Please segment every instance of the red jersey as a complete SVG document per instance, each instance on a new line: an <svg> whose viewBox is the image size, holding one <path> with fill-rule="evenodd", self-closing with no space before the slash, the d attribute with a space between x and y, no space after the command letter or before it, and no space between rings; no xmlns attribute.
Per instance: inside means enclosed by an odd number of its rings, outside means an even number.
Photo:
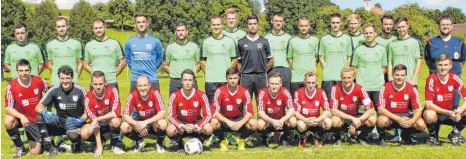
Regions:
<svg viewBox="0 0 466 159"><path fill-rule="evenodd" d="M36 114L35 108L39 103L42 97L42 92L46 93L48 89L48 84L43 78L36 76L30 75L30 82L28 85L24 85L21 83L19 78L15 78L8 83L5 96L5 108L14 108L20 113L24 115L32 122L37 123L36 118L37 112Z"/></svg>
<svg viewBox="0 0 466 159"><path fill-rule="evenodd" d="M159 112L164 110L164 104L161 96L158 90L151 88L148 93L148 98L147 96L145 100L140 96L137 90L133 90L129 95L126 101L126 102L124 110L124 115L126 115L130 116L134 109L136 109L137 113L137 118L143 120L150 118L154 116Z"/></svg>
<svg viewBox="0 0 466 159"><path fill-rule="evenodd" d="M384 108L393 113L407 113L411 112L409 107L411 104L411 109L414 110L420 108L420 102L417 89L414 86L407 82L403 85L401 89L398 89L393 86L394 82L392 81L393 82L388 82L383 86L381 88L379 98L379 103L378 107Z"/></svg>
<svg viewBox="0 0 466 159"><path fill-rule="evenodd" d="M425 92L425 101L428 102L432 102L436 105L444 109L450 110L452 107L454 95L455 94L454 90L457 89L462 98L466 98L466 89L464 86L463 82L459 76L453 73L449 73L447 81L441 81L436 73L432 73L434 74L429 75L426 81Z"/></svg>
<svg viewBox="0 0 466 159"><path fill-rule="evenodd" d="M259 101L258 112L262 111L266 113L269 117L275 119L279 119L285 116L285 109L292 109L293 107L292 98L290 94L286 88L284 87L280 88L280 89L277 96L276 97L272 97L269 92L267 86L259 91L259 95L258 100Z"/></svg>
<svg viewBox="0 0 466 159"><path fill-rule="evenodd" d="M330 104L332 107L332 109L337 109L342 111L347 114L352 115L357 115L358 113L359 104L361 101L365 107L366 105L366 109L370 109L374 107L374 106L367 93L364 88L362 88L359 84L355 83L353 83L353 85L350 91L346 92L343 88L342 84L341 83L333 86L331 92L331 99Z"/></svg>
<svg viewBox="0 0 466 159"><path fill-rule="evenodd" d="M295 93L294 100L294 104L296 111L306 118L315 117L317 117L316 118L320 116L320 109L321 107L323 111L329 110L329 105L327 97L323 89L317 88L310 96L305 90L305 88L299 88Z"/></svg>
<svg viewBox="0 0 466 159"><path fill-rule="evenodd" d="M170 122L179 128L185 123L196 124L201 129L206 123L210 122L212 116L208 99L204 92L197 89L193 89L192 93L187 96L181 91L184 89L179 89L170 95L169 108L168 119L169 117Z"/></svg>
<svg viewBox="0 0 466 159"><path fill-rule="evenodd" d="M93 90L88 91L86 95L85 102L85 111L92 121L97 117L105 115L110 112L112 112L116 115L114 116L120 118L121 105L119 99L119 95L118 91L115 87L111 86L106 86L105 88L103 97L100 98L96 96Z"/></svg>
<svg viewBox="0 0 466 159"><path fill-rule="evenodd" d="M245 87L238 85L236 91L232 93L229 91L227 83L217 89L215 93L213 104L213 108L212 112L214 112L214 115L218 113L221 113L224 117L229 118L237 118L241 117L245 115L249 115L253 118L253 107L251 102L251 98L249 92Z"/></svg>

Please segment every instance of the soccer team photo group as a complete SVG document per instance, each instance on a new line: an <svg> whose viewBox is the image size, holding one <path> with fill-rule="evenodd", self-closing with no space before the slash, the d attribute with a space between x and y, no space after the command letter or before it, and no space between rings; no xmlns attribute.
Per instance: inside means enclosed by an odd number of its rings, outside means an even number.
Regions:
<svg viewBox="0 0 466 159"><path fill-rule="evenodd" d="M242 12L239 8L232 7L221 11L220 15L210 15L207 23L209 36L198 43L189 39L193 26L181 20L167 27L171 29L176 39L170 43L150 31L153 18L145 12L135 12L131 19L135 32L122 43L109 35L108 20L99 17L87 23L94 37L84 44L69 34L73 21L63 16L54 17L55 38L50 40L43 46L36 44L29 37L30 29L26 22L16 22L11 30L13 39L2 52L2 80L2 121L2 157L13 158L40 156L55 156L61 158L73 158L100 157L115 154L123 158L128 154L142 154L153 152L147 157L167 154L200 154L204 152L212 157L219 153L224 155L249 152L247 156L235 156L241 158L261 157L260 151L249 151L257 149L264 151L293 151L288 156L312 151L331 154L340 152L342 147L348 151L376 147L382 152L387 147L408 147L441 151L445 148L464 153L466 118L466 88L464 84L465 76L466 48L464 38L452 35L455 22L452 16L444 15L438 18L436 30L440 35L431 35L425 43L412 35L412 20L402 15L383 14L378 17L378 23L367 23L357 11L346 16L339 12L333 12L323 19L328 25L325 35L318 37L312 33L318 20L309 15L301 15L291 19L293 27L298 29L293 33L286 30L286 12L270 12L266 22L263 15L249 14L241 21L238 15ZM348 158L360 158L365 154L356 152ZM261 27L263 22L270 23L270 30ZM435 157L464 158L443 154ZM418 157L401 155L400 158ZM383 153L399 153L401 150Z"/></svg>

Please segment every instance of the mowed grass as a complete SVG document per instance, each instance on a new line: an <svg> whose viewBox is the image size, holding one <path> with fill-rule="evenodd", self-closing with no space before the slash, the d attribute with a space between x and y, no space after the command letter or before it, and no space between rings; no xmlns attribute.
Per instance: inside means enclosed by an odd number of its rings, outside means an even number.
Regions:
<svg viewBox="0 0 466 159"><path fill-rule="evenodd" d="M232 158L396 158L462 158L466 155L465 146L455 147L448 143L446 137L451 130L450 126L443 126L440 132L441 140L447 142L439 147L431 147L424 144L413 146L408 146L391 143L386 147L373 146L349 145L344 143L341 147L335 147L331 145L326 145L319 149L310 148L300 149L296 146L286 149L272 143L271 148L255 147L250 147L245 151L237 151L235 145L229 145L230 151L226 152L221 152L218 147L213 147L210 151L202 153L201 155L189 156L182 153L170 152L162 154L155 153L155 141L151 139L145 139L146 145L145 152L137 154L127 153L123 155L115 155L109 150L108 141L106 144L103 158L127 158L131 159L142 158ZM120 100L123 106L126 101L126 98L129 93L129 78L130 72L126 68L118 78L120 90ZM10 158L16 150L10 147L13 144L2 125L1 136L1 157ZM166 74L162 74L160 81L161 91L166 108L168 107L168 100L169 96L168 91L169 83L169 79ZM424 94L425 80L428 74L428 69L424 63L419 79L419 92L421 101L424 101ZM135 35L131 32L118 32L111 29L106 32L109 36L118 40L124 45L126 38ZM89 152L81 154L74 154L68 152L60 153L56 158L92 158L93 154ZM79 79L81 84L88 90L90 82L90 74L84 71ZM202 73L198 73L198 84L200 89L204 91L204 78ZM4 97L7 81L2 81L2 85L1 96ZM38 156L27 155L23 158L47 158L46 154ZM50 83L50 74L47 70L41 76L46 78ZM128 138L124 138L124 142L128 148L131 142ZM4 108L2 110L2 120L5 114ZM462 74L462 80L466 79L466 75ZM318 72L321 76L321 70L319 66ZM87 142L85 149L90 147ZM4 75L9 78L9 73ZM462 133L466 136L466 132Z"/></svg>

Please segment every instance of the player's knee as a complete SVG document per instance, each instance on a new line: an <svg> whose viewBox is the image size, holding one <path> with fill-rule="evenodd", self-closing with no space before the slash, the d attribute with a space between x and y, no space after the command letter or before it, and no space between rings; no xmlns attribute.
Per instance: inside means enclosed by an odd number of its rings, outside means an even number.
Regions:
<svg viewBox="0 0 466 159"><path fill-rule="evenodd" d="M370 127L375 126L377 121L377 117L373 115L374 116L370 116L368 120L366 121L365 125Z"/></svg>
<svg viewBox="0 0 466 159"><path fill-rule="evenodd" d="M246 125L246 128L250 130L255 131L257 130L257 120L255 119L250 119Z"/></svg>
<svg viewBox="0 0 466 159"><path fill-rule="evenodd" d="M177 133L177 129L175 125L171 124L170 123L167 127L166 132L167 136L172 137L174 137Z"/></svg>
<svg viewBox="0 0 466 159"><path fill-rule="evenodd" d="M6 115L4 119L4 124L6 129L11 129L17 126L18 125L17 121L13 116L7 115Z"/></svg>
<svg viewBox="0 0 466 159"><path fill-rule="evenodd" d="M167 124L166 120L162 119L158 121L157 122L157 129L162 130L166 130L167 126Z"/></svg>
<svg viewBox="0 0 466 159"><path fill-rule="evenodd" d="M437 113L435 111L431 110L425 110L423 114L423 118L427 124L431 124L436 123L437 119Z"/></svg>
<svg viewBox="0 0 466 159"><path fill-rule="evenodd" d="M306 125L302 120L298 120L297 123L297 128L299 132L303 132L306 131L307 127L306 129Z"/></svg>
<svg viewBox="0 0 466 159"><path fill-rule="evenodd" d="M325 129L326 130L327 130L331 129L332 125L332 120L329 118L325 118L322 123L322 126L321 127Z"/></svg>
<svg viewBox="0 0 466 159"><path fill-rule="evenodd" d="M119 128L122 122L121 118L113 118L110 122L110 127L115 128Z"/></svg>
<svg viewBox="0 0 466 159"><path fill-rule="evenodd" d="M203 133L207 135L211 135L213 132L213 128L211 124L208 123L204 125L203 128Z"/></svg>
<svg viewBox="0 0 466 159"><path fill-rule="evenodd" d="M260 119L259 119L257 123L257 129L260 130L265 130L266 128L266 124L267 126L266 122Z"/></svg>
<svg viewBox="0 0 466 159"><path fill-rule="evenodd" d="M291 117L288 121L287 123L288 127L293 127L291 128L296 127L297 119L295 117Z"/></svg>
<svg viewBox="0 0 466 159"><path fill-rule="evenodd" d="M120 124L120 129L122 133L126 134L131 132L132 131L130 125L128 123L124 122L122 122L121 126Z"/></svg>
<svg viewBox="0 0 466 159"><path fill-rule="evenodd" d="M45 123L45 120L42 115L38 113L36 116L36 119L37 123Z"/></svg>
<svg viewBox="0 0 466 159"><path fill-rule="evenodd" d="M423 130L427 127L425 121L421 118L420 118L416 121L415 128L418 130Z"/></svg>
<svg viewBox="0 0 466 159"><path fill-rule="evenodd" d="M336 116L332 116L331 119L332 123L332 127L342 127L343 123L341 119L340 118Z"/></svg>
<svg viewBox="0 0 466 159"><path fill-rule="evenodd" d="M377 126L383 128L387 127L389 122L389 120L386 116L380 115L377 120Z"/></svg>
<svg viewBox="0 0 466 159"><path fill-rule="evenodd" d="M81 136L78 130L69 130L66 135L68 136L68 137L71 141L71 142L75 143L73 142L79 142L79 141L81 138Z"/></svg>
<svg viewBox="0 0 466 159"><path fill-rule="evenodd" d="M220 126L221 125L219 121L217 120L219 119L213 118L211 119L211 123L214 129L218 129Z"/></svg>

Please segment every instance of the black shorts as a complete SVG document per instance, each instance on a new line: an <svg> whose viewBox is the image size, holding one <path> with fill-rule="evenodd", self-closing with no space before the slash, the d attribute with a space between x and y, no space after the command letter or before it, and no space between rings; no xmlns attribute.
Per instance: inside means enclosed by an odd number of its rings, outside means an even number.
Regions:
<svg viewBox="0 0 466 159"><path fill-rule="evenodd" d="M26 135L29 141L40 142L42 141L42 135L40 134L40 130L38 124L31 121L30 120L29 125L28 127L24 127L18 118L16 118L18 124L18 128L24 128L26 133Z"/></svg>
<svg viewBox="0 0 466 159"><path fill-rule="evenodd" d="M241 85L247 88L251 96L251 100L253 96L254 93L256 95L256 99L257 97L259 92L262 88L266 87L267 83L267 74L265 73L260 73L254 74L241 74L240 85Z"/></svg>
<svg viewBox="0 0 466 159"><path fill-rule="evenodd" d="M182 88L181 81L181 79L179 78L170 78L169 90L169 94L171 94L176 91ZM198 88L196 79L194 82L194 88Z"/></svg>
<svg viewBox="0 0 466 159"><path fill-rule="evenodd" d="M223 131L221 132L236 132L232 130L231 129L228 125L228 124L222 122L220 129ZM239 121L243 119L243 117L238 117L240 118L227 118L230 120L235 122ZM238 131L238 132L242 132L241 131L246 129L246 127L245 127L247 123L243 125Z"/></svg>
<svg viewBox="0 0 466 159"><path fill-rule="evenodd" d="M352 122L352 120L344 119L340 118L342 119L344 123L343 128L347 128L347 127L351 126ZM363 115L364 114L358 114L354 115L351 115L357 118ZM361 125L364 125L364 123L361 123Z"/></svg>
<svg viewBox="0 0 466 159"><path fill-rule="evenodd" d="M225 84L225 82L205 82L205 92L208 98L209 102L212 102L216 91L219 87Z"/></svg>
<svg viewBox="0 0 466 159"><path fill-rule="evenodd" d="M339 83L342 81L322 81L321 88L324 89L325 92L328 98L332 97L331 96L331 90L334 85Z"/></svg>
<svg viewBox="0 0 466 159"><path fill-rule="evenodd" d="M66 123L66 118L60 118L60 120L59 124L51 124L47 123L47 128L49 135L56 136L66 135L69 132L75 132L79 134L80 134L80 127L76 129L71 130L67 130L65 127Z"/></svg>
<svg viewBox="0 0 466 159"><path fill-rule="evenodd" d="M283 87L287 88L287 90L291 91L291 78L292 74L291 73L291 69L288 67L276 67L272 69L269 74L275 72L277 72L281 74L282 79L282 83Z"/></svg>
<svg viewBox="0 0 466 159"><path fill-rule="evenodd" d="M151 87L156 89L160 91L160 89L159 82L149 82L151 83ZM131 81L130 86L130 91L132 91L137 89L136 82L137 81Z"/></svg>
<svg viewBox="0 0 466 159"><path fill-rule="evenodd" d="M294 95L297 89L298 90L299 88L303 88L304 87L304 83L302 82L292 82L291 84L291 88L290 92L293 97L294 97Z"/></svg>

